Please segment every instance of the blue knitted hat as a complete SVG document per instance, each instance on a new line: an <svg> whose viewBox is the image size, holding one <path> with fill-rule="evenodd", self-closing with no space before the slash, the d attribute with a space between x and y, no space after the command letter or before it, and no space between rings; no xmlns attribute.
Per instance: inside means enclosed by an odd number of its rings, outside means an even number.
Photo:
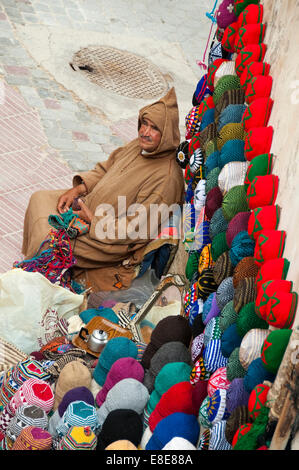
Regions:
<svg viewBox="0 0 299 470"><path fill-rule="evenodd" d="M209 155L206 159L205 164L204 162L205 176L206 176L206 178L210 171L219 166L218 161L218 160L220 153L219 151L215 151Z"/></svg>
<svg viewBox="0 0 299 470"><path fill-rule="evenodd" d="M236 348L240 346L242 339L237 332L236 323L234 323L227 328L226 328L221 337L221 349L223 356L229 358L229 357L234 350Z"/></svg>
<svg viewBox="0 0 299 470"><path fill-rule="evenodd" d="M246 161L244 152L245 146L245 141L240 139L233 139L229 140L224 144L219 153L218 161L218 165L221 169L228 163L234 161L239 161L244 162Z"/></svg>
<svg viewBox="0 0 299 470"><path fill-rule="evenodd" d="M267 371L265 367L261 358L257 358L251 362L249 366L246 374L244 377L244 387L250 394L255 387L255 386L264 382L264 381L268 381L273 382L275 378L275 375Z"/></svg>
<svg viewBox="0 0 299 470"><path fill-rule="evenodd" d="M109 340L108 342L102 351L96 366L94 370L93 377L96 382L101 386L105 384L106 377L111 367L115 361L121 358L126 357L131 357L136 359L138 354L138 350L136 344L128 338L124 337L117 337Z"/></svg>
<svg viewBox="0 0 299 470"><path fill-rule="evenodd" d="M160 421L155 428L153 433L146 446L146 450L160 450L174 437L181 437L196 445L199 437L200 430L200 426L196 416L178 412L177 413L173 413L168 416Z"/></svg>
<svg viewBox="0 0 299 470"><path fill-rule="evenodd" d="M219 117L218 124L218 131L220 131L224 125L231 123L239 123L242 121L242 117L246 108L246 105L240 104L231 104L226 107L221 113Z"/></svg>
<svg viewBox="0 0 299 470"><path fill-rule="evenodd" d="M104 317L106 319L114 323L118 324L119 320L115 312L110 308L100 308L94 309L96 308L93 308L82 311L79 315L79 316L83 322L83 323L87 324L90 320L96 316Z"/></svg>
<svg viewBox="0 0 299 470"><path fill-rule="evenodd" d="M200 130L201 132L210 124L214 122L215 116L215 108L209 108L205 113L202 119Z"/></svg>
<svg viewBox="0 0 299 470"><path fill-rule="evenodd" d="M227 366L228 359L224 357L221 351L221 339L211 339L203 351L203 359L206 370L211 373L215 372L218 368Z"/></svg>
<svg viewBox="0 0 299 470"><path fill-rule="evenodd" d="M246 231L241 231L233 239L229 253L232 265L236 267L241 260L246 257L251 257L254 255L255 245L255 241L250 237Z"/></svg>

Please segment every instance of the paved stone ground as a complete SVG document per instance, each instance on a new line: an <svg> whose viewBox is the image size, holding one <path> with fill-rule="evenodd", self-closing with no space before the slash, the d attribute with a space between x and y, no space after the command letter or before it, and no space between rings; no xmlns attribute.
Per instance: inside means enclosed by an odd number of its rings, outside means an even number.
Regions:
<svg viewBox="0 0 299 470"><path fill-rule="evenodd" d="M73 173L80 170L91 169L98 160L105 160L111 151L136 136L135 120L110 120L98 110L93 109L63 86L35 60L30 51L17 33L20 26L35 26L58 27L62 31L67 28L77 32L97 32L112 35L121 32L128 35L133 32L136 37L179 44L182 51L182 65L190 67L196 78L194 87L203 73L195 61L202 58L211 24L204 14L213 8L214 0L188 0L184 2L177 0L142 0L118 0L111 2L107 0L56 0L52 2L39 0L0 0L0 148L1 168L0 177L1 185L0 240L1 244L0 261L0 273L11 268L13 261L20 259L23 218L30 194L37 189L70 187ZM190 108L192 96L194 89L190 87Z"/></svg>

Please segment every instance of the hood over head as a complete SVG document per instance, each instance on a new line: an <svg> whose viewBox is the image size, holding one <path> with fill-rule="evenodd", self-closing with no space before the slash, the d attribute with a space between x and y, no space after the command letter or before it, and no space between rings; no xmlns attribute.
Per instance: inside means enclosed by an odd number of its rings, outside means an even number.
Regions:
<svg viewBox="0 0 299 470"><path fill-rule="evenodd" d="M176 93L173 86L163 98L153 103L144 107L139 111L138 124L138 131L141 125L141 121L142 117L148 118L157 126L161 133L161 140L159 146L152 152L142 152L142 155L150 157L157 157L176 150L180 142L179 120L179 116Z"/></svg>

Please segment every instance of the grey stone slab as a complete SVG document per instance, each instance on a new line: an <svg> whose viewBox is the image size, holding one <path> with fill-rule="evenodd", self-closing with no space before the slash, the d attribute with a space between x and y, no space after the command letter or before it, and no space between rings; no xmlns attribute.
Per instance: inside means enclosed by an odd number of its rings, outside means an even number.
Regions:
<svg viewBox="0 0 299 470"><path fill-rule="evenodd" d="M38 11L49 12L50 10L50 9L48 5L49 4L41 3L36 3L35 1L34 6L34 10L40 12Z"/></svg>
<svg viewBox="0 0 299 470"><path fill-rule="evenodd" d="M86 20L86 18L81 12L76 9L71 8L67 8L66 11L70 18L78 22L82 22Z"/></svg>
<svg viewBox="0 0 299 470"><path fill-rule="evenodd" d="M66 14L65 9L63 6L58 6L55 4L49 4L50 8L51 12L52 12L56 15L64 15Z"/></svg>
<svg viewBox="0 0 299 470"><path fill-rule="evenodd" d="M30 86L32 83L31 79L27 76L23 75L9 75L9 74L5 76L5 78L8 84L13 85L20 86L18 85Z"/></svg>
<svg viewBox="0 0 299 470"><path fill-rule="evenodd" d="M88 151L93 152L100 151L101 149L100 145L87 141L83 141L76 140L74 143L77 149L83 151Z"/></svg>
<svg viewBox="0 0 299 470"><path fill-rule="evenodd" d="M34 13L35 10L34 9L29 3L19 2L18 5L18 10L21 12Z"/></svg>
<svg viewBox="0 0 299 470"><path fill-rule="evenodd" d="M58 150L71 150L76 148L71 140L60 138L53 137L49 136L48 139L50 145L54 148Z"/></svg>
<svg viewBox="0 0 299 470"><path fill-rule="evenodd" d="M39 23L40 20L39 19L36 15L28 13L23 13L23 17L26 22L33 23Z"/></svg>
<svg viewBox="0 0 299 470"><path fill-rule="evenodd" d="M5 10L5 12L9 18L13 20L15 18L23 19L21 14L17 8L10 7L6 7Z"/></svg>

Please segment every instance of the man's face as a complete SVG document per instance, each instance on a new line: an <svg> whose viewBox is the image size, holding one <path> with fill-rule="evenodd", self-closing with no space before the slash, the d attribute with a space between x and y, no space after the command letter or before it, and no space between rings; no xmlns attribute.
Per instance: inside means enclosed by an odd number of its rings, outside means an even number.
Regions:
<svg viewBox="0 0 299 470"><path fill-rule="evenodd" d="M150 119L143 117L141 120L141 125L138 134L139 142L141 149L150 152L154 151L160 143L161 139L161 134L156 126Z"/></svg>

